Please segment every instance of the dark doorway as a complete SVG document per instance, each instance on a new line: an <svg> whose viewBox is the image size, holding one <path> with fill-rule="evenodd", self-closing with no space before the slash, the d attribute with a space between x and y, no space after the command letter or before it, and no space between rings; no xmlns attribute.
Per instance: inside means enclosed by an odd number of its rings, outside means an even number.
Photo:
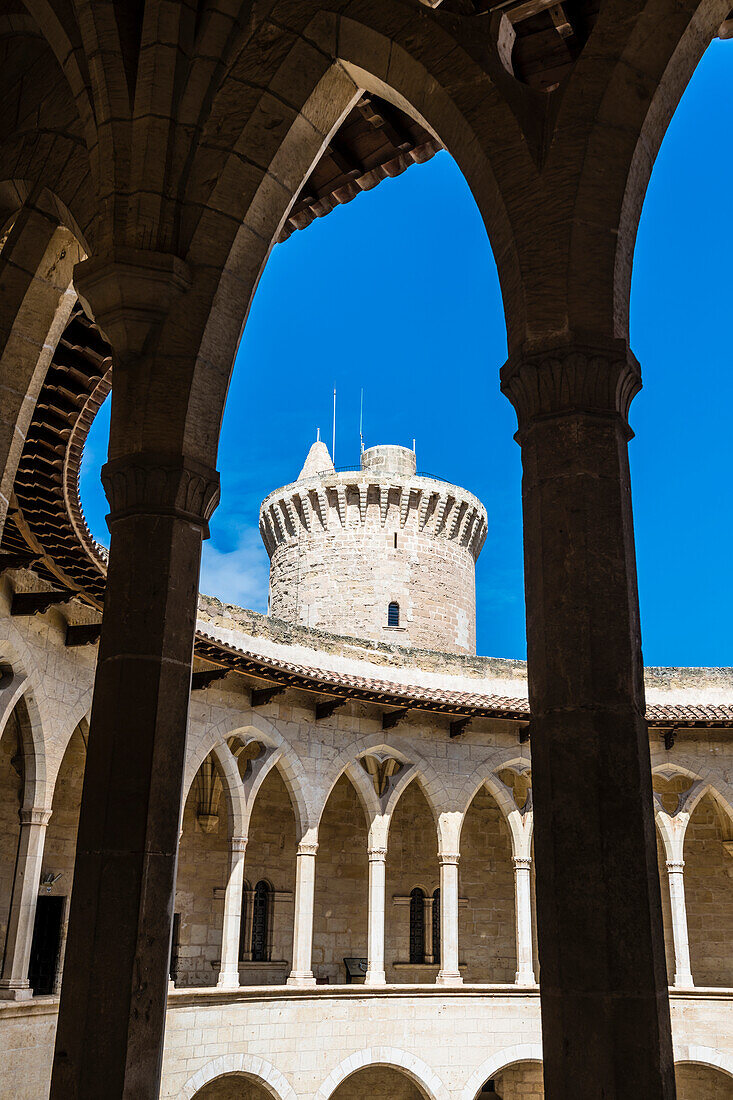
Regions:
<svg viewBox="0 0 733 1100"><path fill-rule="evenodd" d="M38 896L29 966L29 982L34 995L49 995L53 993L57 969L65 898L60 896Z"/></svg>

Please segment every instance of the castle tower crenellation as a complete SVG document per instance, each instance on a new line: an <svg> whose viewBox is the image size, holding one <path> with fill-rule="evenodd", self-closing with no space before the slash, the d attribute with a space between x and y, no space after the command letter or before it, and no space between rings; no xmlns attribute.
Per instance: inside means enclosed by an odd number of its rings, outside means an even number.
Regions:
<svg viewBox="0 0 733 1100"><path fill-rule="evenodd" d="M363 452L358 470L336 471L324 442L314 443L298 480L271 493L260 508L260 530L270 558L270 614L285 621L332 632L419 647L462 653L475 653L475 564L487 534L487 516L481 501L462 488L416 472L415 452L400 446L375 446Z"/></svg>

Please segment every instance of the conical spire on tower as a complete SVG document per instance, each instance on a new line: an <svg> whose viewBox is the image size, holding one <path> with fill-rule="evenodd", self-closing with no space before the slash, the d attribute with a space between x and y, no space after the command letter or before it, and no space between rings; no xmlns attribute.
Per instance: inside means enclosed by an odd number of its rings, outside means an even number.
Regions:
<svg viewBox="0 0 733 1100"><path fill-rule="evenodd" d="M320 475L334 472L334 466L327 445L319 439L313 443L308 453L306 460L297 480L299 481Z"/></svg>

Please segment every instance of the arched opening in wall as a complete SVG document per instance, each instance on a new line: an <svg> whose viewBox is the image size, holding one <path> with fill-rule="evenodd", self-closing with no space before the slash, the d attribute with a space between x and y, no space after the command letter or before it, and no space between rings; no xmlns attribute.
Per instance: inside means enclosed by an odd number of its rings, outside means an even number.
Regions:
<svg viewBox="0 0 733 1100"><path fill-rule="evenodd" d="M369 188L344 205L315 194L339 171L305 183L288 225L291 235L273 248L255 293L237 354L223 420L219 452L222 494L203 553L201 591L265 614L270 592L273 617L334 633L363 636L365 627L354 611L368 607L370 636L396 644L470 652L474 647L475 601L478 609L478 652L523 656L525 647L519 450L513 441L514 411L498 389L497 372L506 355L505 323L497 272L478 209L458 165L445 151L404 171L411 157L402 151L384 172L377 165L395 134L396 108L358 105L324 156L338 160L345 134L363 173L338 194ZM466 488L489 508L488 536L475 566L472 530L481 544L486 530L466 501L437 497L421 515L416 492L400 501L392 491L381 502L377 489L361 498L345 474L359 472L362 438L365 444L400 443L410 455L415 439L417 469ZM283 520L276 500L271 520L285 529L312 507L317 523L301 532L300 548L264 546L257 508L276 486L294 483L319 432L326 456L344 474L345 496L304 497ZM90 432L82 468L82 494L93 536L105 543L107 506L97 473L106 456L109 414L105 406ZM414 538L427 519L426 545L434 558L447 548L454 550L456 599L440 603L429 562L415 558ZM333 540L343 523L360 553L347 563L334 552ZM270 551L274 567L292 571L285 596L268 583ZM328 509L329 555L311 542L323 527L320 505ZM391 308L371 308L365 287L378 287L379 300ZM356 338L363 350L356 371L350 351ZM399 625L389 619L389 603L399 604ZM495 363L496 370L476 371L476 361ZM460 431L446 431L445 408ZM416 135L415 125L403 116L399 124ZM250 418L253 406L273 413ZM272 379L277 379L278 400L273 404ZM376 555L385 569L370 569ZM337 394L334 438L333 388ZM433 526L447 538L431 538ZM309 469L316 479L326 468Z"/></svg>
<svg viewBox="0 0 733 1100"><path fill-rule="evenodd" d="M543 1100L544 1092L542 1063L533 1061L525 1061L512 1064L493 1076L483 1085L476 1098L478 1100L485 1096L494 1096L499 1100Z"/></svg>
<svg viewBox="0 0 733 1100"><path fill-rule="evenodd" d="M24 756L24 736L23 723L29 723L25 702L21 699L13 709L0 736L0 943L5 949L20 833L20 812L23 805L25 773Z"/></svg>
<svg viewBox="0 0 733 1100"><path fill-rule="evenodd" d="M297 841L295 816L291 797L279 770L275 767L268 773L257 794L249 825L245 861L246 879L243 897L240 936L240 984L245 985L284 985L291 967L294 914L294 899Z"/></svg>
<svg viewBox="0 0 733 1100"><path fill-rule="evenodd" d="M29 975L37 983L33 986L35 994L57 992L60 986L68 923L69 907L73 885L77 835L87 748L87 729L85 721L77 727L67 745L55 783L51 815L46 832L39 897L37 907Z"/></svg>
<svg viewBox="0 0 733 1100"><path fill-rule="evenodd" d="M475 795L466 814L461 833L461 856L459 868L459 887L462 900L459 904L459 939L461 958L466 964L464 979L471 982L512 983L517 972L515 895L511 837L508 825L491 794L482 786Z"/></svg>
<svg viewBox="0 0 733 1100"><path fill-rule="evenodd" d="M401 794L390 823L386 867L385 913L385 970L388 983L432 983L436 979L440 964L440 910L438 889L439 873L437 854L437 835L435 819L419 782L414 779ZM426 908L423 925L424 937L424 952L422 962L414 961L412 928L413 898L416 887L423 892Z"/></svg>
<svg viewBox="0 0 733 1100"><path fill-rule="evenodd" d="M730 1100L733 1095L733 1076L715 1067L690 1062L688 1063L677 1063L675 1067L675 1075L677 1087L677 1100Z"/></svg>
<svg viewBox="0 0 733 1100"><path fill-rule="evenodd" d="M699 802L691 815L684 841L684 878L692 977L696 986L733 988L733 834L730 828L731 824L712 795L707 794Z"/></svg>
<svg viewBox="0 0 733 1100"><path fill-rule="evenodd" d="M629 449L634 499L634 520L644 657L649 666L729 667L733 662L729 624L733 607L729 576L730 517L720 515L719 503L733 460L727 411L731 392L729 332L714 320L729 315L729 258L733 245L733 227L718 212L728 203L733 161L731 142L720 142L720 131L729 125L729 106L733 92L733 41L713 40L699 63L677 107L659 151L646 194L635 246L631 301L631 346L642 366L644 389L633 401L630 420L636 435ZM666 537L671 525L681 528L673 540ZM692 363L704 364L704 371L693 370Z"/></svg>
<svg viewBox="0 0 733 1100"><path fill-rule="evenodd" d="M358 1070L349 1077L331 1093L330 1100L430 1100L429 1094L410 1076L402 1070L392 1066L372 1065Z"/></svg>
<svg viewBox="0 0 733 1100"><path fill-rule="evenodd" d="M674 984L677 979L670 891L670 877L667 862L670 857L667 852L659 822L660 818L656 816L656 828L658 869L661 893L666 965L669 985ZM688 776L680 774L666 775L655 773L652 778L656 799L662 811L674 817L678 812L681 800L693 784L693 779Z"/></svg>
<svg viewBox="0 0 733 1100"><path fill-rule="evenodd" d="M231 826L229 807L216 760L213 754L209 754L197 772L185 802L181 835L179 845L174 911L176 915L172 948L172 976L177 986L184 987L203 987L216 985L221 958L224 893L228 875Z"/></svg>
<svg viewBox="0 0 733 1100"><path fill-rule="evenodd" d="M367 959L368 895L367 826L364 812L353 784L346 775L341 775L330 794L319 823L315 889L312 966L318 984L338 984L361 981L357 975L363 973L363 961Z"/></svg>
<svg viewBox="0 0 733 1100"><path fill-rule="evenodd" d="M256 1080L248 1075L241 1073L231 1073L222 1075L209 1082L201 1089L195 1093L195 1100L272 1100L273 1093Z"/></svg>

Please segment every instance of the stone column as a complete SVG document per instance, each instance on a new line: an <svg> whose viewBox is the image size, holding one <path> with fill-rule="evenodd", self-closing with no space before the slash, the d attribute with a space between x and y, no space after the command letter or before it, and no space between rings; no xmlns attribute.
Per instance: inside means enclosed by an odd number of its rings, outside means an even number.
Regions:
<svg viewBox="0 0 733 1100"><path fill-rule="evenodd" d="M287 981L288 986L315 986L315 979L312 972L312 950L316 857L318 844L301 842L297 850L293 954L292 969Z"/></svg>
<svg viewBox="0 0 733 1100"><path fill-rule="evenodd" d="M370 847L368 851L369 866L368 903L368 967L365 979L365 985L386 985L384 958L386 860L387 852L386 848Z"/></svg>
<svg viewBox="0 0 733 1100"><path fill-rule="evenodd" d="M239 968L239 954L241 930L245 857L247 837L233 837L231 841L229 874L225 891L222 936L221 964L217 984L218 989L235 989L240 987Z"/></svg>
<svg viewBox="0 0 733 1100"><path fill-rule="evenodd" d="M452 985L463 984L459 969L458 938L459 883L458 872L459 854L440 853L440 917L441 939L441 968L437 976L436 983L442 985Z"/></svg>
<svg viewBox="0 0 733 1100"><path fill-rule="evenodd" d="M97 1095L102 1080L108 1100L157 1100L160 1086L177 856L201 548L219 493L218 474L205 460L216 446L203 438L201 414L190 408L190 384L195 371L195 348L161 343L172 304L192 286L187 266L175 255L123 248L85 261L74 269L74 283L115 349L109 459L101 474L109 504L110 553L94 692L50 1097L54 1100Z"/></svg>
<svg viewBox="0 0 733 1100"><path fill-rule="evenodd" d="M51 814L50 810L31 809L21 811L20 817L21 823L16 866L11 899L2 976L0 980L0 999L22 1000L29 999L32 995L28 974L46 831Z"/></svg>
<svg viewBox="0 0 733 1100"><path fill-rule="evenodd" d="M516 952L517 960L516 984L524 986L537 984L533 967L532 942L531 885L530 881L531 867L531 857L513 857L515 885Z"/></svg>
<svg viewBox="0 0 733 1100"><path fill-rule="evenodd" d="M547 1100L585 1100L602 1094L610 1100L628 1095L629 1080L644 1100L672 1100L675 1090L643 682L628 456L628 407L641 384L639 368L624 341L598 338L584 344L524 347L502 368L502 388L517 410L523 467L523 511L536 874L545 1088Z"/></svg>
<svg viewBox="0 0 733 1100"><path fill-rule="evenodd" d="M668 877L675 964L674 987L688 989L694 986L691 968L684 882L684 860L666 860Z"/></svg>

